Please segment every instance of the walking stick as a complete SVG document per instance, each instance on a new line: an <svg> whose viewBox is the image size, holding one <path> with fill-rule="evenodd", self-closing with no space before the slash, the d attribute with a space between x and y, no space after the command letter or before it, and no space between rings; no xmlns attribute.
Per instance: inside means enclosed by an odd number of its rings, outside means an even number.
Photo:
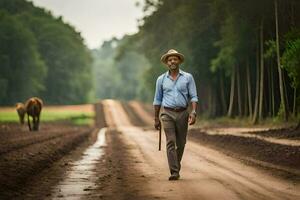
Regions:
<svg viewBox="0 0 300 200"><path fill-rule="evenodd" d="M161 126L159 129L159 149L157 150L161 151Z"/></svg>

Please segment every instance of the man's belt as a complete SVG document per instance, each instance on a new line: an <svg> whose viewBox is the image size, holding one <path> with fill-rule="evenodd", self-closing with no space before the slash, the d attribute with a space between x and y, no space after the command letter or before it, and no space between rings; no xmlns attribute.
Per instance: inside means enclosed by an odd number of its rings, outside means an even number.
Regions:
<svg viewBox="0 0 300 200"><path fill-rule="evenodd" d="M177 107L173 108L169 107L164 107L165 110L168 110L176 112L181 112L186 110L188 108L184 107Z"/></svg>

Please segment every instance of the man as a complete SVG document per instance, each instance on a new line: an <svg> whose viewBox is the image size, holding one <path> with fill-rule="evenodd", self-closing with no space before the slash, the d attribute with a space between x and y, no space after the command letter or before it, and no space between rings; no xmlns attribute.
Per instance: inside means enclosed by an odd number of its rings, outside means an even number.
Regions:
<svg viewBox="0 0 300 200"><path fill-rule="evenodd" d="M181 162L185 146L188 124L193 125L196 120L196 109L198 100L195 83L192 75L179 69L179 65L184 61L184 56L173 49L171 49L161 57L161 61L170 69L165 73L158 77L156 84L156 90L153 104L155 111L155 123L154 125L157 130L161 129L160 119L161 119L166 137L166 143L168 162L171 175L168 180L178 180L180 177ZM191 113L188 113L187 107L188 109L189 100L192 105L192 109Z"/></svg>

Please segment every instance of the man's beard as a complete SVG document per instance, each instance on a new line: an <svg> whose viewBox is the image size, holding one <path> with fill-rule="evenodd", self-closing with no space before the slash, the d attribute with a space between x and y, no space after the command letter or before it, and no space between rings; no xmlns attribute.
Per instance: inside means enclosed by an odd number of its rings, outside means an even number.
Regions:
<svg viewBox="0 0 300 200"><path fill-rule="evenodd" d="M178 68L179 67L175 65L171 65L170 68L172 70L174 70Z"/></svg>

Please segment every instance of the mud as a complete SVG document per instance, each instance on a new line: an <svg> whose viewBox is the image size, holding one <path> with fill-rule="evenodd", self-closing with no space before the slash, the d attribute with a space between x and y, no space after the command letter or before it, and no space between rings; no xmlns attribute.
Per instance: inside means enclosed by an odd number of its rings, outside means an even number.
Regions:
<svg viewBox="0 0 300 200"><path fill-rule="evenodd" d="M18 124L1 124L1 127L6 127L1 129L0 136L0 199L10 199L19 197L25 194L23 189L30 181L34 176L51 166L56 161L72 150L78 145L87 139L92 131L92 127L82 127L66 124L59 123L57 124L53 123L47 124L44 123L41 127L40 131L32 132L27 131L26 128L22 127Z"/></svg>

